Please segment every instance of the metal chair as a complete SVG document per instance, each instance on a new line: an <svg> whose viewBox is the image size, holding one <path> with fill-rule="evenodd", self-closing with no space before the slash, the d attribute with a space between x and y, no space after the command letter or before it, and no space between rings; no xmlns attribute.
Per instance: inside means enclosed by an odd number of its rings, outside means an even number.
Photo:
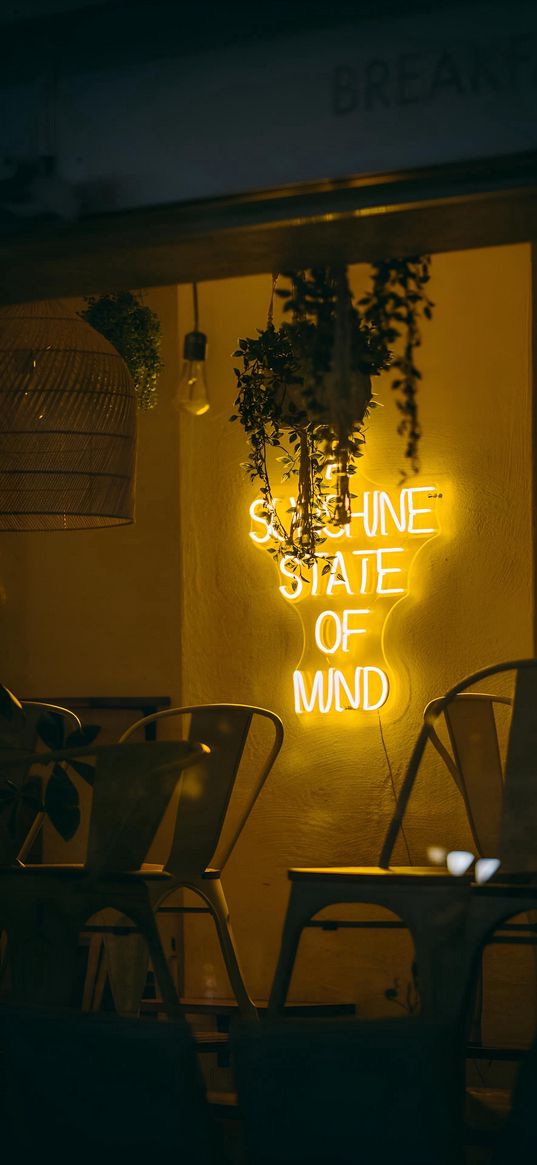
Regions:
<svg viewBox="0 0 537 1165"><path fill-rule="evenodd" d="M505 773L505 761L502 754L501 727L498 717L499 710L512 710L514 698L496 693L463 691L448 704L441 707L442 701L434 700L425 709L424 718L429 724L430 740L450 774L462 797L477 859L484 859L499 852ZM537 944L537 923L530 913L527 917L527 922L505 923L498 927L491 941L496 944L513 945ZM471 1038L474 1051L486 1051L482 1046L482 975L476 985L476 999ZM438 734L436 726L443 718L449 743L448 749Z"/></svg>
<svg viewBox="0 0 537 1165"><path fill-rule="evenodd" d="M138 720L123 735L120 742L126 742L150 723L173 719L180 723L187 715L190 719L187 739L201 739L209 746L210 752L182 787L171 850L164 867L169 879L164 885L148 883L151 900L157 913L163 899L174 890L185 888L199 895L205 903L203 910L211 915L214 921L228 976L242 1014L256 1015L256 1010L246 986L230 921L230 915L221 880L221 873L235 846L283 744L283 726L279 717L268 709L236 704L210 704L167 709ZM271 741L257 752L255 776L230 834L222 845L222 833L239 769L253 726L265 721L271 729ZM179 906L164 908L179 914L189 911L190 907ZM112 928L112 942L108 941L110 949L118 945ZM91 985L86 985L86 998L91 999ZM98 966L95 949L92 953L93 967ZM148 880L152 875L151 868L146 866ZM216 853L218 857L218 866L212 864ZM112 980L112 994L116 988Z"/></svg>
<svg viewBox="0 0 537 1165"><path fill-rule="evenodd" d="M537 867L537 716L537 659L525 659L498 664L470 675L428 706L383 844L377 867L290 869L291 890L278 962L273 982L269 1011L278 1014L284 1007L302 929L323 908L341 902L372 903L394 912L408 927L414 941L422 1015L435 1020L457 1021L470 1005L474 974L478 969L482 946L498 925L514 914L525 912L537 905L537 887L532 884ZM390 862L427 744L433 739L439 716L478 683L504 672L511 674L515 681L504 782L495 785L496 806L501 810L497 848L484 856L503 860L501 868L489 882L477 885L470 871L457 878L441 867L392 868ZM474 760L480 756L480 746L476 746ZM493 835L486 833L487 845Z"/></svg>
<svg viewBox="0 0 537 1165"><path fill-rule="evenodd" d="M79 933L88 917L109 906L132 917L147 942L168 1014L182 1017L181 1009L159 937L148 890L147 875L140 870L155 833L184 770L196 764L208 751L205 745L183 740L69 749L2 759L3 774L14 766L49 766L61 762L73 763L83 757L95 757L93 795L85 865L32 865L0 870L0 917L8 936L8 948L15 1000L22 1003L69 1006L73 999ZM162 872L152 875L164 893L163 883L170 882L170 876Z"/></svg>

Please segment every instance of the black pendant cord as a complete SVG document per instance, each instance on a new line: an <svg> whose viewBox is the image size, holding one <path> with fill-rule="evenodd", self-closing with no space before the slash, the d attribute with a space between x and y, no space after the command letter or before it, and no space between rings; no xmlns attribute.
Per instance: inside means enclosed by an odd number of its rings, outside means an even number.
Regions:
<svg viewBox="0 0 537 1165"><path fill-rule="evenodd" d="M192 286L193 303L194 323L194 331L197 332L199 331L199 315L198 298L198 294L197 283L193 281Z"/></svg>

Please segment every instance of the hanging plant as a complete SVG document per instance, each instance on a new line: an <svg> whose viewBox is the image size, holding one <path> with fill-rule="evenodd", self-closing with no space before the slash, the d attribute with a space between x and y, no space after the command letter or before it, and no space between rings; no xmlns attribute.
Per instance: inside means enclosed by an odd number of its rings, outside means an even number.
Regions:
<svg viewBox="0 0 537 1165"><path fill-rule="evenodd" d="M110 341L123 358L132 377L139 409L147 411L155 407L157 400L156 390L162 363L160 356L160 322L158 316L148 307L143 305L138 297L129 291L86 298L87 308L79 314L93 327Z"/></svg>
<svg viewBox="0 0 537 1165"><path fill-rule="evenodd" d="M421 344L421 318L431 319L434 305L426 293L426 286L430 279L430 256L414 256L405 258L381 260L373 264L371 289L359 302L365 321L382 335L393 351L392 368L396 371L391 386L397 396L396 403L401 415L398 431L405 441L404 455L414 473L420 472L419 443L421 435L417 397L421 374L416 365L416 351ZM403 479L408 475L408 471L402 470Z"/></svg>
<svg viewBox="0 0 537 1165"><path fill-rule="evenodd" d="M250 452L245 466L252 481L259 480L265 517L274 529L276 544L270 551L277 559L287 554L306 566L312 565L324 539L323 528L328 525L343 526L351 520L350 482L364 443L363 426L371 408L375 407L370 377L388 366L391 358L384 336L361 316L351 297L346 268L324 268L288 274L291 287L273 290L266 327L253 338L241 339L235 355L243 364L235 369L238 391L232 420L240 420L248 437ZM279 447L283 481L297 476L297 497L287 526L276 508L267 458L273 447ZM283 311L291 316L276 329L273 321L273 292L284 299ZM335 485L326 481L327 464L335 464Z"/></svg>

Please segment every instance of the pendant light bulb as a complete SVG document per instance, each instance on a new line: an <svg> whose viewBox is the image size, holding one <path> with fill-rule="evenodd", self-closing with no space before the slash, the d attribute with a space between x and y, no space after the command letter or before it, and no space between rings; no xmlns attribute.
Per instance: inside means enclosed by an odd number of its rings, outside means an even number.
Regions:
<svg viewBox="0 0 537 1165"><path fill-rule="evenodd" d="M179 407L197 416L204 414L209 408L208 392L205 374L206 370L205 358L207 342L207 338L204 333L197 331L187 333L184 343L184 360L178 387L176 400Z"/></svg>
<svg viewBox="0 0 537 1165"><path fill-rule="evenodd" d="M203 415L210 408L206 378L206 363L207 337L198 327L198 312L197 287L193 283L194 321L194 330L186 334L184 342L183 357L183 363L175 400L176 407L180 410L184 410L195 416Z"/></svg>

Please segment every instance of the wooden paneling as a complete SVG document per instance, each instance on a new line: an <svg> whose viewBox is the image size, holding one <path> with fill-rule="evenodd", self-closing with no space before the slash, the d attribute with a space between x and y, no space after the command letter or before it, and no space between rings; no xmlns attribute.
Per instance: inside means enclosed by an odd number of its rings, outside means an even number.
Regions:
<svg viewBox="0 0 537 1165"><path fill-rule="evenodd" d="M0 235L0 302L9 303L41 298L81 295L103 290L155 286L289 269L315 264L370 261L386 255L448 251L526 241L537 235L537 153L383 176L366 176L342 182L327 182L296 188L88 218L70 225L43 224Z"/></svg>

